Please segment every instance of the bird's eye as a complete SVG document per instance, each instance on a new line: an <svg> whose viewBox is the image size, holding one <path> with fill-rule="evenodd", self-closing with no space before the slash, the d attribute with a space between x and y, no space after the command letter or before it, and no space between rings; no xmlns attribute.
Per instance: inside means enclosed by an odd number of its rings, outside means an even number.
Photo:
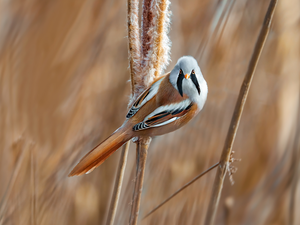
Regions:
<svg viewBox="0 0 300 225"><path fill-rule="evenodd" d="M192 70L192 74L195 74L194 70Z"/></svg>

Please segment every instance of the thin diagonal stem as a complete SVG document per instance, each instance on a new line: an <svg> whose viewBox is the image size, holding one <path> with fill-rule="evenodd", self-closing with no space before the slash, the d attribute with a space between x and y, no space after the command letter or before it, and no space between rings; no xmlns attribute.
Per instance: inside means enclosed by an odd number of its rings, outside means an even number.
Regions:
<svg viewBox="0 0 300 225"><path fill-rule="evenodd" d="M120 195L122 186L122 182L124 177L124 174L126 166L127 161L128 151L130 143L130 141L129 141L123 146L122 150L116 176L115 181L113 193L109 210L106 224L109 225L113 225L114 223L116 213Z"/></svg>
<svg viewBox="0 0 300 225"><path fill-rule="evenodd" d="M129 223L131 225L136 225L138 220L140 204L141 199L141 195L143 187L144 175L148 149L151 139L150 137L144 137L139 139L137 142L136 163L136 171L135 184L133 196L132 201L132 205L130 218Z"/></svg>
<svg viewBox="0 0 300 225"><path fill-rule="evenodd" d="M198 175L179 189L169 197L157 206L146 215L142 218L144 219L151 215L153 213L174 197L186 188L192 184L197 180L207 173L211 171L211 170L215 168L220 164L218 163L215 164L200 174Z"/></svg>
<svg viewBox="0 0 300 225"><path fill-rule="evenodd" d="M215 179L211 198L207 212L205 223L207 225L213 225L222 190L225 176L227 171L232 148L240 121L243 110L247 97L251 84L255 70L263 48L269 32L271 22L273 17L277 2L277 0L271 0L258 38L249 64L248 69L241 87L240 91L232 118L227 135L223 150L220 161L220 165L218 167Z"/></svg>

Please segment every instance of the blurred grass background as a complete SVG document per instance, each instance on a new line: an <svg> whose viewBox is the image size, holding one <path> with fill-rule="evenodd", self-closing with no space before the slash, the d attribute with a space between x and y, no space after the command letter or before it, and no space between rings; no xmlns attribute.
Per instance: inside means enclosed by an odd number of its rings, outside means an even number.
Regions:
<svg viewBox="0 0 300 225"><path fill-rule="evenodd" d="M70 0L59 1L15 0L10 1L0 0L0 208L0 224L104 224L120 152L116 153L91 174L68 179L67 175L78 160L95 145L104 139L122 124L127 111L127 105L130 93L126 31L126 0L92 0L88 1ZM241 162L236 164L238 171L234 176L234 186L226 179L217 216L216 224L285 224L300 224L300 187L299 183L300 149L299 143L300 49L300 2L296 0L279 1L270 33L255 75L234 146L235 158L242 158ZM269 1L249 0L199 1L195 0L175 1L171 3L172 21L170 35L172 43L170 71L181 55L191 55L196 58L208 83L209 91L207 103L202 113L186 126L175 132L154 138L149 149L141 207L141 217L188 181L219 160L237 96ZM140 224L203 224L215 174L215 170L192 185ZM127 224L129 219L135 164L135 147L132 143L115 224Z"/></svg>

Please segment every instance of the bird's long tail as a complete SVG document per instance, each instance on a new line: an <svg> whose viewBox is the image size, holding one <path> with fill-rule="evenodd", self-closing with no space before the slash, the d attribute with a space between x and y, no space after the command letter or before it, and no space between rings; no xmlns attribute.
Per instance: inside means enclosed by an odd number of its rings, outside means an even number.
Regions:
<svg viewBox="0 0 300 225"><path fill-rule="evenodd" d="M70 177L72 176L85 174L90 172L100 165L112 154L120 147L125 143L132 138L131 136L131 132L127 132L129 131L129 127L125 125L121 127L108 137L108 138L98 145L83 157L70 173L68 176Z"/></svg>

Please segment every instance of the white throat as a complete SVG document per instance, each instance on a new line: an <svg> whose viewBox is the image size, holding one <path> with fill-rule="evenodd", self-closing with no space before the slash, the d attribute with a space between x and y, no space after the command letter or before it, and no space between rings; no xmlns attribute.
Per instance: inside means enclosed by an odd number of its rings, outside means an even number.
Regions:
<svg viewBox="0 0 300 225"><path fill-rule="evenodd" d="M191 79L184 79L182 83L182 87L183 93L184 93L188 96L190 100L198 105L199 110L203 110L202 109L205 103L207 97L207 93L208 89L207 90L207 85L204 79L199 79L200 93L199 95L199 93ZM177 87L176 88L177 90Z"/></svg>

